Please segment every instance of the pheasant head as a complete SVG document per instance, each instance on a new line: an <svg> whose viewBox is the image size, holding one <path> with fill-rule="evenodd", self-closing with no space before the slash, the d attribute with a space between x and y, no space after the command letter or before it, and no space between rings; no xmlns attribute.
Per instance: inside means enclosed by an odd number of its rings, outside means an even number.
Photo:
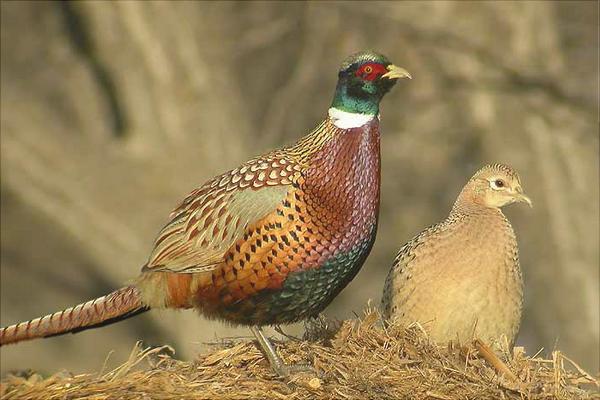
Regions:
<svg viewBox="0 0 600 400"><path fill-rule="evenodd" d="M398 79L412 77L407 71L394 65L383 55L369 51L353 54L343 62L339 71L337 87L331 107L344 112L356 114L375 115L379 113L379 103L383 97L395 84Z"/></svg>
<svg viewBox="0 0 600 400"><path fill-rule="evenodd" d="M490 164L477 171L467 184L461 193L457 202L458 204L469 203L478 204L488 208L494 208L498 209L507 205L517 202L526 203L531 207L532 203L531 199L523 193L521 181L517 172L509 166L504 164Z"/></svg>

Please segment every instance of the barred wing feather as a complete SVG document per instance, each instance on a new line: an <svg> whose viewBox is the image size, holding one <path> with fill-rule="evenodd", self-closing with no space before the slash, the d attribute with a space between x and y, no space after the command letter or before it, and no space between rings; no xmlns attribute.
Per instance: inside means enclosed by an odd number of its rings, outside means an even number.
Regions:
<svg viewBox="0 0 600 400"><path fill-rule="evenodd" d="M223 261L224 254L243 234L248 225L274 211L293 188L291 184L300 174L300 167L293 160L273 154L251 160L239 168L230 171L213 179L187 196L179 207L171 213L171 220L159 233L145 270L191 273L210 271Z"/></svg>

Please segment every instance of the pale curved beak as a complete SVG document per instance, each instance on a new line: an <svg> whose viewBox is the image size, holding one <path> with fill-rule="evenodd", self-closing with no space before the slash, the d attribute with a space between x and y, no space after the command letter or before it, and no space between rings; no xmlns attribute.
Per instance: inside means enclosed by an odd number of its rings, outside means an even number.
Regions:
<svg viewBox="0 0 600 400"><path fill-rule="evenodd" d="M532 200L526 195L522 193L516 193L515 196L516 201L518 202L527 203L532 209L533 205Z"/></svg>
<svg viewBox="0 0 600 400"><path fill-rule="evenodd" d="M405 78L412 79L412 77L408 71L403 68L391 64L387 66L387 68L388 72L382 75L383 78L394 79L401 79Z"/></svg>

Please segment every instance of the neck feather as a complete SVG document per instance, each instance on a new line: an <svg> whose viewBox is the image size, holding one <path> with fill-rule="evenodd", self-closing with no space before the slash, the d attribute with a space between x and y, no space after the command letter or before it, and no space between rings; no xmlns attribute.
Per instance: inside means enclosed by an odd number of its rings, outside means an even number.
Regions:
<svg viewBox="0 0 600 400"><path fill-rule="evenodd" d="M474 189L465 186L459 195L451 211L451 215L457 215L461 214L466 215L480 215L478 214L494 215L498 214L503 216L502 209L495 207L491 207L482 203L481 199L473 195L472 190Z"/></svg>
<svg viewBox="0 0 600 400"><path fill-rule="evenodd" d="M350 113L377 115L379 112L379 102L381 98L375 94L369 94L364 92L359 95L353 93L349 90L347 82L341 79L338 83L331 106L334 108Z"/></svg>
<svg viewBox="0 0 600 400"><path fill-rule="evenodd" d="M379 115L348 112L335 107L331 107L328 111L329 118L335 126L342 129L346 129L357 128L363 126L371 121L375 118L379 118Z"/></svg>

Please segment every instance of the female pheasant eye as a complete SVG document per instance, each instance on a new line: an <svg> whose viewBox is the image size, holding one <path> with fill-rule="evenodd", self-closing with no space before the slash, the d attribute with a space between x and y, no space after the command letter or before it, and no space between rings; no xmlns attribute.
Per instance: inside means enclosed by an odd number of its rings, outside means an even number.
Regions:
<svg viewBox="0 0 600 400"><path fill-rule="evenodd" d="M493 183L493 187L496 188L501 188L505 187L506 184L505 183L502 179L496 179Z"/></svg>

